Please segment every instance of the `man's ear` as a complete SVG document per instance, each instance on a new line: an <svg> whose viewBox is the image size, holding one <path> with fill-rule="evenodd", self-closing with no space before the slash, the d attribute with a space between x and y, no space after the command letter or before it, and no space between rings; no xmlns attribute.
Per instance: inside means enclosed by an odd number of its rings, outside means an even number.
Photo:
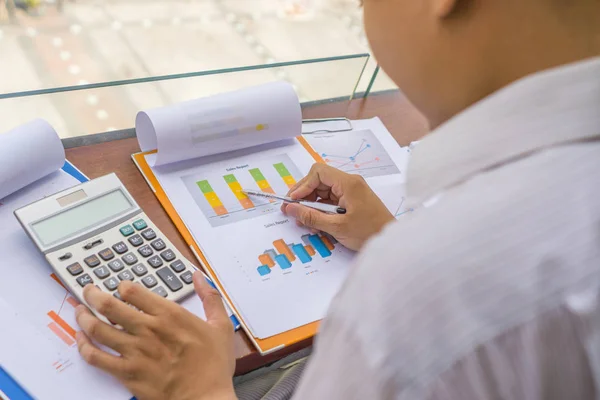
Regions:
<svg viewBox="0 0 600 400"><path fill-rule="evenodd" d="M460 0L432 0L433 10L436 17L442 19L447 17L452 14L452 13L457 7Z"/></svg>

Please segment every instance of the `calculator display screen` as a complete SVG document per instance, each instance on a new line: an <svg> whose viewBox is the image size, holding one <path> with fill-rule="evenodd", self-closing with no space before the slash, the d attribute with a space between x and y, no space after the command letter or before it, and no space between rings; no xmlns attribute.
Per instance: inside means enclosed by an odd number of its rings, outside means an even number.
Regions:
<svg viewBox="0 0 600 400"><path fill-rule="evenodd" d="M85 231L126 211L133 207L129 200L121 190L116 190L98 197L48 218L32 224L32 228L35 233L44 246L60 241L81 232Z"/></svg>

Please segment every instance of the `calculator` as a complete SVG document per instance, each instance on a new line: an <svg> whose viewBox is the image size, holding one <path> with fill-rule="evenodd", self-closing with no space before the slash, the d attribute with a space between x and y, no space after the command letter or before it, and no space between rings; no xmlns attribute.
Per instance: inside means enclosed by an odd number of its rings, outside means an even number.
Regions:
<svg viewBox="0 0 600 400"><path fill-rule="evenodd" d="M87 305L82 294L85 286L91 283L120 300L117 289L121 281L127 280L136 282L160 296L177 302L194 292L192 275L196 268L182 256L169 240L152 222L133 199L114 173L81 184L47 197L17 210L14 214L28 235L46 258L61 281L80 302ZM101 320L107 320L92 309Z"/></svg>

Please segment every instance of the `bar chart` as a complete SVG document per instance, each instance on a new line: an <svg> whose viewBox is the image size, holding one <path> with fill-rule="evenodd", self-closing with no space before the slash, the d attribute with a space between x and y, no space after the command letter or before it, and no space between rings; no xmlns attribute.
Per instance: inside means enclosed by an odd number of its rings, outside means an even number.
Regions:
<svg viewBox="0 0 600 400"><path fill-rule="evenodd" d="M250 198L243 192L244 188L265 191L263 192L286 194L302 175L295 164L287 154L275 155L255 162L217 168L207 166L206 171L201 168L191 175L185 176L182 180L193 199L212 226L216 227L277 212L280 212L280 201L271 199L255 198Z"/></svg>
<svg viewBox="0 0 600 400"><path fill-rule="evenodd" d="M310 263L317 255L321 258L327 258L331 256L337 242L335 238L326 233L318 234L306 234L301 236L299 243L287 243L282 238L272 242L273 248L268 249L258 256L258 261L260 265L256 269L259 275L264 277L272 273L273 268L284 270L292 268L294 263L305 264Z"/></svg>
<svg viewBox="0 0 600 400"><path fill-rule="evenodd" d="M68 346L70 347L74 345L76 332L72 325L63 318L66 314L70 314L70 319L74 322L74 310L80 303L75 298L71 296L58 277L53 272L50 277L65 290L64 297L61 304L55 310L51 310L46 313L50 320L47 325L48 329L57 337Z"/></svg>

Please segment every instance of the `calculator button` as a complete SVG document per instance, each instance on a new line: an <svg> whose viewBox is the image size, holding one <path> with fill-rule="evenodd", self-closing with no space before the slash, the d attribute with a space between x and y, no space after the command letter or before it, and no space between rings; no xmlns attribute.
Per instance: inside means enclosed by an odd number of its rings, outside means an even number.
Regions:
<svg viewBox="0 0 600 400"><path fill-rule="evenodd" d="M132 226L131 225L128 225L124 226L119 229L122 235L124 236L128 236L134 233L134 230Z"/></svg>
<svg viewBox="0 0 600 400"><path fill-rule="evenodd" d="M86 257L84 260L84 261L88 266L93 268L94 267L98 266L101 262L99 258L95 255L91 255L93 256Z"/></svg>
<svg viewBox="0 0 600 400"><path fill-rule="evenodd" d="M107 264L112 271L117 272L123 269L125 265L124 264L122 261L117 259L108 263Z"/></svg>
<svg viewBox="0 0 600 400"><path fill-rule="evenodd" d="M157 255L151 257L147 260L150 265L154 268L157 268L163 265L163 262L161 258Z"/></svg>
<svg viewBox="0 0 600 400"><path fill-rule="evenodd" d="M149 228L141 232L142 236L147 240L152 240L156 238L156 234L152 228Z"/></svg>
<svg viewBox="0 0 600 400"><path fill-rule="evenodd" d="M138 260L137 256L133 253L128 253L122 257L122 260L128 265L132 265L138 262Z"/></svg>
<svg viewBox="0 0 600 400"><path fill-rule="evenodd" d="M183 282L184 282L187 284L189 284L193 282L193 274L191 271L187 271L180 275L180 276Z"/></svg>
<svg viewBox="0 0 600 400"><path fill-rule="evenodd" d="M138 264L133 267L132 266L132 271L138 276L142 276L146 274L147 272L147 268L142 264Z"/></svg>
<svg viewBox="0 0 600 400"><path fill-rule="evenodd" d="M112 246L113 250L118 254L122 254L126 252L127 252L128 248L126 244L125 243L121 241Z"/></svg>
<svg viewBox="0 0 600 400"><path fill-rule="evenodd" d="M114 253L108 247L97 254L105 261L112 260L110 259L114 258Z"/></svg>
<svg viewBox="0 0 600 400"><path fill-rule="evenodd" d="M94 273L98 278L103 279L109 276L110 275L110 271L106 266L102 266L95 269L94 268Z"/></svg>
<svg viewBox="0 0 600 400"><path fill-rule="evenodd" d="M147 226L146 222L142 219L140 219L133 222L133 225L138 231L146 228Z"/></svg>
<svg viewBox="0 0 600 400"><path fill-rule="evenodd" d="M68 266L67 267L68 272L72 275L75 276L81 274L83 271L83 269L80 263L76 262Z"/></svg>
<svg viewBox="0 0 600 400"><path fill-rule="evenodd" d="M158 282L156 279L153 275L148 275L142 279L143 284L148 288L151 288L155 286Z"/></svg>
<svg viewBox="0 0 600 400"><path fill-rule="evenodd" d="M120 293L117 291L116 290L113 294L113 296L119 300L124 301L121 297Z"/></svg>
<svg viewBox="0 0 600 400"><path fill-rule="evenodd" d="M76 278L76 280L82 288L88 284L94 283L90 275L86 273Z"/></svg>
<svg viewBox="0 0 600 400"><path fill-rule="evenodd" d="M103 282L105 286L108 290L113 291L117 288L119 284L119 280L113 277L111 277Z"/></svg>
<svg viewBox="0 0 600 400"><path fill-rule="evenodd" d="M133 281L134 279L134 275L128 270L124 270L126 271L121 272L118 276L120 280L128 280Z"/></svg>
<svg viewBox="0 0 600 400"><path fill-rule="evenodd" d="M157 239L150 243L155 250L159 251L162 250L166 247L166 245L162 239Z"/></svg>
<svg viewBox="0 0 600 400"><path fill-rule="evenodd" d="M68 252L59 257L57 258L61 261L64 261L72 257L72 253Z"/></svg>
<svg viewBox="0 0 600 400"><path fill-rule="evenodd" d="M102 244L103 242L103 240L102 239L98 239L94 241L89 243L82 247L86 250L89 250L98 245Z"/></svg>
<svg viewBox="0 0 600 400"><path fill-rule="evenodd" d="M134 247L136 247L140 246L144 242L142 238L139 234L136 234L127 239Z"/></svg>
<svg viewBox="0 0 600 400"><path fill-rule="evenodd" d="M152 249L149 245L145 245L139 248L138 249L139 254L140 254L144 257L148 257L152 255L154 253Z"/></svg>
<svg viewBox="0 0 600 400"><path fill-rule="evenodd" d="M178 260L177 260L170 264L170 265L173 270L174 271L178 273L184 271L186 267L185 268L185 264L182 261Z"/></svg>
<svg viewBox="0 0 600 400"><path fill-rule="evenodd" d="M174 260L176 257L175 253L171 250L169 249L164 251L160 254L163 259L168 262Z"/></svg>
<svg viewBox="0 0 600 400"><path fill-rule="evenodd" d="M168 286L170 290L174 291L174 292L179 290L184 286L179 279L168 267L164 267L156 272L160 279Z"/></svg>
<svg viewBox="0 0 600 400"><path fill-rule="evenodd" d="M167 291L161 286L158 287L152 290L155 293L163 297L167 297L168 295Z"/></svg>

